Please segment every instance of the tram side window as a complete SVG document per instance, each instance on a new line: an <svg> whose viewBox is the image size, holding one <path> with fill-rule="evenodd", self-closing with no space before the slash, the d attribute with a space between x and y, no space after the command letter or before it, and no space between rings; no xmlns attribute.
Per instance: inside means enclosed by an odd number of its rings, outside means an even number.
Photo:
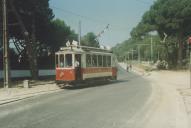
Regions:
<svg viewBox="0 0 191 128"><path fill-rule="evenodd" d="M98 66L101 67L102 67L102 56L100 55L98 55Z"/></svg>
<svg viewBox="0 0 191 128"><path fill-rule="evenodd" d="M56 67L58 67L58 56L57 54L55 59Z"/></svg>
<svg viewBox="0 0 191 128"><path fill-rule="evenodd" d="M103 67L107 67L106 60L106 56L103 56Z"/></svg>
<svg viewBox="0 0 191 128"><path fill-rule="evenodd" d="M107 56L107 66L110 67L111 67L111 56Z"/></svg>
<svg viewBox="0 0 191 128"><path fill-rule="evenodd" d="M97 67L97 55L93 55L92 58L92 65L93 67Z"/></svg>
<svg viewBox="0 0 191 128"><path fill-rule="evenodd" d="M86 63L87 67L91 67L92 66L91 61L91 56L92 55L88 54L86 56Z"/></svg>
<svg viewBox="0 0 191 128"><path fill-rule="evenodd" d="M65 67L71 67L72 65L72 54L66 54L65 57Z"/></svg>
<svg viewBox="0 0 191 128"><path fill-rule="evenodd" d="M64 55L62 55L64 54L60 55L60 62L59 66L62 67L64 67Z"/></svg>

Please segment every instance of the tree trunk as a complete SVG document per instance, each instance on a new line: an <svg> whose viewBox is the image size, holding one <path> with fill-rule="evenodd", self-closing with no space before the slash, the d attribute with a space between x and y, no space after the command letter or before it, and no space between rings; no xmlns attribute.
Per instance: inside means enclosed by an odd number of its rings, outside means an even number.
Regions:
<svg viewBox="0 0 191 128"><path fill-rule="evenodd" d="M178 54L178 61L177 59L178 63L178 68L182 68L182 64L183 56L182 57L183 53L182 55L183 49L183 43L179 37L178 43L179 47L178 48L178 52L177 50Z"/></svg>
<svg viewBox="0 0 191 128"><path fill-rule="evenodd" d="M33 17L32 29L31 42L27 45L29 45L28 48L28 53L30 54L28 54L30 66L30 68L32 79L37 80L38 78L38 70L37 61L37 57L36 42L36 37L35 32L36 34L35 27L35 21Z"/></svg>
<svg viewBox="0 0 191 128"><path fill-rule="evenodd" d="M38 79L38 72L37 63L36 48L36 43L35 32L36 34L35 29L35 18L33 15L32 20L32 37L31 35L32 40L29 39L29 34L25 27L25 26L22 20L15 7L13 3L13 0L10 0L10 5L14 13L19 24L22 31L22 33L25 39L26 49L28 56L28 57L30 68L32 79Z"/></svg>
<svg viewBox="0 0 191 128"><path fill-rule="evenodd" d="M163 45L165 46L166 52L166 60L169 64L170 59L169 61L169 52L168 45L167 44Z"/></svg>
<svg viewBox="0 0 191 128"><path fill-rule="evenodd" d="M32 42L28 42L26 47L28 58L30 69L32 79L36 80L37 78L38 80L38 75L37 64L33 51L33 47Z"/></svg>

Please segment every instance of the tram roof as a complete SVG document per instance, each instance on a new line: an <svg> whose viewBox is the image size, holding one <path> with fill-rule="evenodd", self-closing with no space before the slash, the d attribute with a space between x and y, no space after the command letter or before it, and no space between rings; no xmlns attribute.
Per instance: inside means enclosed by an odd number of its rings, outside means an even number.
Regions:
<svg viewBox="0 0 191 128"><path fill-rule="evenodd" d="M104 54L102 53L107 54L111 54L112 52L112 51L105 49L98 48L94 47L80 46L72 45L70 45L66 47L61 47L59 51L56 53L61 53L65 52L69 53L70 52L76 52L81 53L79 52L83 53L85 52L94 53L99 53L97 54L101 53Z"/></svg>

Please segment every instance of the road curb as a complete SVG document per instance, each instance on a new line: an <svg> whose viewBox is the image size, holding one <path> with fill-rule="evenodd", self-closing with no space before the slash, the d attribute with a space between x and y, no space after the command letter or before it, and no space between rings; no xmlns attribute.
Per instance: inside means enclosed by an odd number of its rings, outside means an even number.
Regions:
<svg viewBox="0 0 191 128"><path fill-rule="evenodd" d="M40 91L32 93L20 95L18 95L15 97L4 99L0 100L0 105L3 105L15 102L27 99L37 96L45 94L57 92L61 91L61 89L51 89L53 90L44 91Z"/></svg>

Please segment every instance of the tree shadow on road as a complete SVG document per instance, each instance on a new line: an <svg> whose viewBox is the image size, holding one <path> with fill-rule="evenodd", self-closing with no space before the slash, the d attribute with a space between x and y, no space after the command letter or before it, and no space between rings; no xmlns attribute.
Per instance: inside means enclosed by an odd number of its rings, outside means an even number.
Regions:
<svg viewBox="0 0 191 128"><path fill-rule="evenodd" d="M128 82L128 80L114 80L112 81L96 81L88 83L81 83L70 85L66 85L68 86L63 87L63 89L71 90L82 89L87 88L91 88L95 87L104 86L115 85L115 83L117 87L118 85L117 84L119 83Z"/></svg>

